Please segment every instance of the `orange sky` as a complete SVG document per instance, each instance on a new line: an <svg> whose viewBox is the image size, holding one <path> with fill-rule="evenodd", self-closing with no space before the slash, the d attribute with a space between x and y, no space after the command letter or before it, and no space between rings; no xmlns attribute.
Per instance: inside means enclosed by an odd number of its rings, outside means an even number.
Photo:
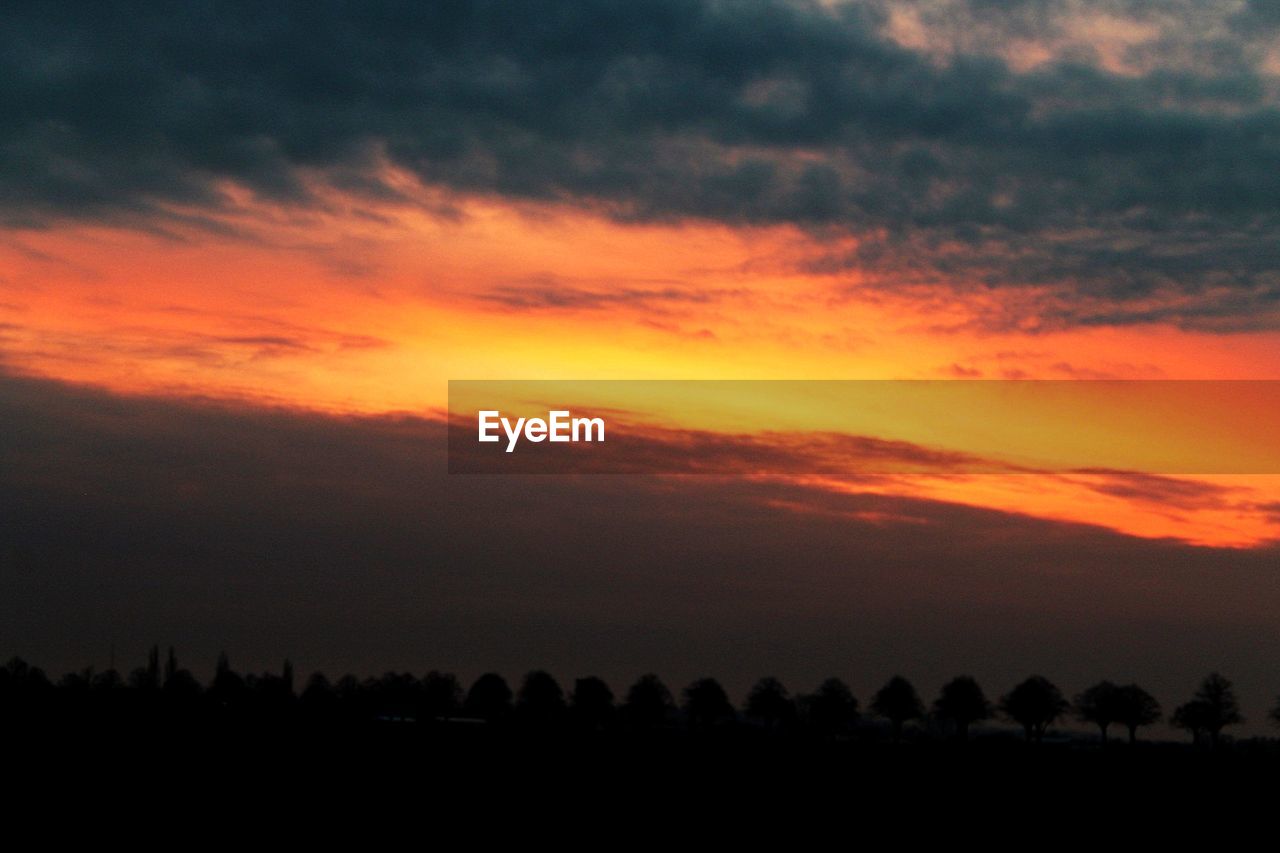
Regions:
<svg viewBox="0 0 1280 853"><path fill-rule="evenodd" d="M1016 313L1029 294L952 286L928 292L865 287L855 274L806 274L803 263L832 249L825 238L791 227L743 228L687 222L628 226L585 210L462 197L412 184L415 204L371 208L330 193L324 213L271 207L245 197L239 213L220 218L225 234L176 225L162 233L84 225L6 232L0 242L0 344L6 366L22 373L99 386L122 393L200 395L339 412L438 412L445 406L446 380L491 378L698 379L1007 378L1280 379L1279 336L1273 333L1218 335L1156 325L1110 326L1054 332L991 332L973 321L996 306ZM1100 524L1144 536L1171 536L1205 544L1248 546L1277 536L1278 477L1232 477L1215 499L1178 505L1090 489L1080 478L968 477L947 479L905 478L884 490ZM806 478L803 470L770 475Z"/></svg>

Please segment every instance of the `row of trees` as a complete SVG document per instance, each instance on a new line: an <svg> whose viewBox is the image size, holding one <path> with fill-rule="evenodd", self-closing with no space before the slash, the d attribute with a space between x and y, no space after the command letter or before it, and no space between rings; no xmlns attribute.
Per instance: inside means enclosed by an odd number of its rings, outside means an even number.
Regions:
<svg viewBox="0 0 1280 853"><path fill-rule="evenodd" d="M406 672L361 680L349 674L333 684L321 672L313 675L299 694L295 692L293 667L286 661L280 673L242 675L232 670L225 655L219 658L212 682L206 687L178 663L172 648L163 664L158 647L151 650L147 663L124 678L115 670L70 672L54 685L40 669L14 657L0 672L0 711L58 697L60 707L77 704L98 707L122 700L131 708L144 704L246 715L279 713L291 709L319 716L431 721L465 718L538 727L572 726L588 730L664 728L681 720L693 732L726 727L744 719L770 730L805 730L830 737L851 733L861 720L860 704L844 682L831 677L813 692L794 696L775 678L760 679L737 709L720 683L712 678L700 678L681 691L681 703L655 674L642 675L619 701L605 681L592 676L576 680L568 694L546 671L530 671L515 692L498 673L482 674L466 691L455 675L432 670L420 679ZM875 693L867 710L888 723L894 740L900 740L908 723L927 719L939 723L955 737L964 741L975 724L1001 717L1022 727L1028 740L1040 741L1053 724L1070 715L1097 726L1104 743L1114 725L1124 728L1132 744L1140 728L1161 720L1161 707L1152 695L1136 684L1097 683L1069 702L1052 682L1038 675L1025 679L994 703L972 677L962 675L948 682L928 709L909 680L896 675ZM1231 682L1215 672L1205 678L1191 700L1175 709L1169 722L1215 744L1224 728L1243 721ZM1280 702L1272 717L1280 724Z"/></svg>

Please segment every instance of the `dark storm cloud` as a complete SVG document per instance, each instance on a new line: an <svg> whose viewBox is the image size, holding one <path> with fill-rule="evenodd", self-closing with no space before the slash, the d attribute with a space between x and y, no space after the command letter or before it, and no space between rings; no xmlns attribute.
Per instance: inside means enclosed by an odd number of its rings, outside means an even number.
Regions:
<svg viewBox="0 0 1280 853"><path fill-rule="evenodd" d="M735 223L789 223L859 236L858 252L817 262L826 271L864 270L880 285L959 281L979 286L1033 285L1089 294L1118 309L1058 322L1172 322L1229 332L1238 317L1272 326L1278 294L1274 247L1280 244L1280 120L1273 77L1259 70L1267 6L1174 4L1163 18L1134 3L920 3L825 6L812 3L671 1L637 4L589 2L310 3L32 4L9 10L0 38L0 216L11 225L40 225L65 216L151 224L178 205L194 220L232 204L219 182L233 180L264 198L313 205L315 180L371 197L396 197L377 169L386 160L444 187L520 198L592 204L620 219L708 218ZM1069 40L1073 17L1104 14L1159 28L1159 36L1129 47L1133 73L1106 71L1096 56ZM907 49L891 38L893 13L906 9L952 40L938 49ZM1052 61L1017 73L999 51L1019 37L1059 46ZM1131 314L1123 306L1158 294L1165 309ZM1169 294L1199 298L1187 308Z"/></svg>
<svg viewBox="0 0 1280 853"><path fill-rule="evenodd" d="M1210 668L1223 668L1238 682L1250 716L1260 720L1276 689L1273 661L1280 652L1274 548L1222 550L1135 539L1100 529L930 501L717 478L447 476L441 424L412 417L339 418L115 396L33 380L0 377L0 655L20 654L56 670L104 663L113 644L126 667L153 642L174 643L185 660L207 669L220 648L244 669L274 666L287 654L305 670L457 669L467 678L494 667L512 677L541 666L566 679L595 671L621 688L642 671L656 670L675 685L712 672L737 693L765 671L802 690L834 672L864 695L895 671L905 671L928 693L956 672L971 671L997 693L1033 670L1046 672L1071 693L1102 677L1140 680L1171 706ZM1167 482L1136 482L1136 487L1168 491Z"/></svg>

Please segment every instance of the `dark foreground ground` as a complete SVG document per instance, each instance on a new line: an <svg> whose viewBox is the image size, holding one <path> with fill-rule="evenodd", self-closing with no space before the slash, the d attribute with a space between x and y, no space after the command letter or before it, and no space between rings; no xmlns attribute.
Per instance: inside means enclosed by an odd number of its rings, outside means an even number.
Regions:
<svg viewBox="0 0 1280 853"><path fill-rule="evenodd" d="M1270 821L1280 795L1280 749L1272 742L1234 743L1215 751L1181 744L1027 744L1014 737L988 737L969 742L808 739L744 730L708 733L662 732L645 734L533 733L478 724L428 724L376 721L342 726L197 724L60 725L28 720L4 732L8 814L113 815L112 821L140 813L153 828L171 819L189 831L214 832L243 822L325 833L384 821L421 835L448 827L485 839L492 833L661 833L694 826L736 834L835 825L905 833L987 832L996 827L1036 827L1050 834L1136 821L1164 831L1252 817Z"/></svg>

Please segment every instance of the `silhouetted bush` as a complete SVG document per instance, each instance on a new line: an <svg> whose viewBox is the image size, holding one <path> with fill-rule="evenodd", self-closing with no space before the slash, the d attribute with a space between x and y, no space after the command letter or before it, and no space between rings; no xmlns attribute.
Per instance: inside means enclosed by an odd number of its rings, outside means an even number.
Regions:
<svg viewBox="0 0 1280 853"><path fill-rule="evenodd" d="M757 682L748 694L744 707L744 711L747 717L760 720L769 730L794 724L797 716L796 707L788 692L778 679L771 677L766 677Z"/></svg>
<svg viewBox="0 0 1280 853"><path fill-rule="evenodd" d="M829 678L820 685L815 693L799 697L798 704L801 717L809 728L818 735L829 737L847 734L852 730L859 717L858 702L847 685L838 678Z"/></svg>
<svg viewBox="0 0 1280 853"><path fill-rule="evenodd" d="M604 748L629 741L662 751L685 741L680 730L695 733L701 750L751 742L839 750L851 746L875 752L877 739L858 727L858 703L845 683L830 677L813 692L793 699L778 678L761 678L746 694L739 717L722 684L712 677L698 679L682 690L680 710L661 678L651 673L636 680L619 706L608 684L596 677L577 678L568 697L552 674L536 669L525 675L515 696L500 673L484 673L464 692L456 676L434 670L421 677L394 671L364 679L348 674L333 683L322 673L313 673L299 695L295 692L293 667L287 660L277 672L238 673L221 653L207 688L180 664L173 648L163 658L154 646L126 682L114 668L101 672L88 668L65 674L54 685L42 670L14 657L0 671L0 720L25 732L39 726L76 725L102 732L191 731L269 732L281 736L295 728L307 732L411 730L410 723L431 742L473 744L487 732L501 732L493 744L533 743L536 738L552 737L558 748ZM1112 726L1125 726L1133 743L1139 728L1161 719L1160 703L1141 687L1101 681L1081 692L1070 707L1054 684L1034 675L1014 687L999 702L1000 713L1023 728L1028 742L1041 743L1048 728L1072 706L1077 717L1098 727L1105 743ZM973 677L961 675L946 682L932 706L932 718L946 724L941 728L922 727L913 737L922 745L953 732L958 740L968 740L973 724L991 718L995 709ZM1175 711L1170 722L1219 747L1221 730L1243 721L1231 682L1214 672L1203 680L1193 698ZM906 723L924 716L924 707L912 683L895 675L874 695L869 710L890 723L895 744L901 740ZM990 754L1010 741L998 732L983 732L982 745L967 747L964 754ZM906 762L918 750L884 752ZM1269 715L1280 723L1280 706Z"/></svg>
<svg viewBox="0 0 1280 853"><path fill-rule="evenodd" d="M563 691L557 681L545 671L537 670L526 674L518 695L517 710L522 722L527 725L546 727L554 726L562 722L566 709Z"/></svg>
<svg viewBox="0 0 1280 853"><path fill-rule="evenodd" d="M924 707L914 686L902 676L894 676L879 690L873 699L870 708L873 713L890 721L895 742L900 740L905 722L923 717Z"/></svg>
<svg viewBox="0 0 1280 853"><path fill-rule="evenodd" d="M1083 721L1098 726L1102 742L1106 743L1108 739L1108 730L1111 724L1117 721L1120 713L1119 700L1119 688L1110 681L1102 681L1085 690L1076 697L1074 707L1077 717Z"/></svg>
<svg viewBox="0 0 1280 853"><path fill-rule="evenodd" d="M1028 678L1019 684L1001 700L1001 710L1010 719L1023 727L1028 740L1042 741L1047 728L1071 707L1056 686L1043 677L1037 675Z"/></svg>
<svg viewBox="0 0 1280 853"><path fill-rule="evenodd" d="M675 710L675 703L669 690L657 675L651 673L642 676L629 689L623 708L623 713L626 723L636 731L651 731L659 729L667 724Z"/></svg>
<svg viewBox="0 0 1280 853"><path fill-rule="evenodd" d="M954 727L957 738L961 740L967 740L971 724L990 718L993 714L993 708L975 679L968 676L958 676L944 686L934 704L934 712L938 717L951 723Z"/></svg>
<svg viewBox="0 0 1280 853"><path fill-rule="evenodd" d="M1135 683L1118 687L1116 720L1127 728L1130 745L1137 742L1137 729L1142 726L1149 725L1158 721L1161 716L1161 706L1154 697Z"/></svg>
<svg viewBox="0 0 1280 853"><path fill-rule="evenodd" d="M432 670L426 674L422 680L420 718L431 721L446 720L459 714L462 709L463 691L460 683L455 675Z"/></svg>
<svg viewBox="0 0 1280 853"><path fill-rule="evenodd" d="M689 685L683 692L685 714L690 728L696 731L710 729L734 719L734 709L723 687L714 678L702 678Z"/></svg>
<svg viewBox="0 0 1280 853"><path fill-rule="evenodd" d="M464 705L464 711L469 716L479 718L491 723L505 719L512 712L512 693L506 681L497 673L486 673L478 678L467 693Z"/></svg>
<svg viewBox="0 0 1280 853"><path fill-rule="evenodd" d="M1222 728L1243 722L1232 684L1228 679L1215 672L1205 678L1191 701L1177 708L1172 717L1172 725L1191 731L1194 740L1198 740L1202 734L1207 734L1213 747L1218 747Z"/></svg>
<svg viewBox="0 0 1280 853"><path fill-rule="evenodd" d="M573 721L578 728L589 731L600 731L609 727L614 718L614 695L606 683L598 677L587 677L576 680L570 700L570 708Z"/></svg>

